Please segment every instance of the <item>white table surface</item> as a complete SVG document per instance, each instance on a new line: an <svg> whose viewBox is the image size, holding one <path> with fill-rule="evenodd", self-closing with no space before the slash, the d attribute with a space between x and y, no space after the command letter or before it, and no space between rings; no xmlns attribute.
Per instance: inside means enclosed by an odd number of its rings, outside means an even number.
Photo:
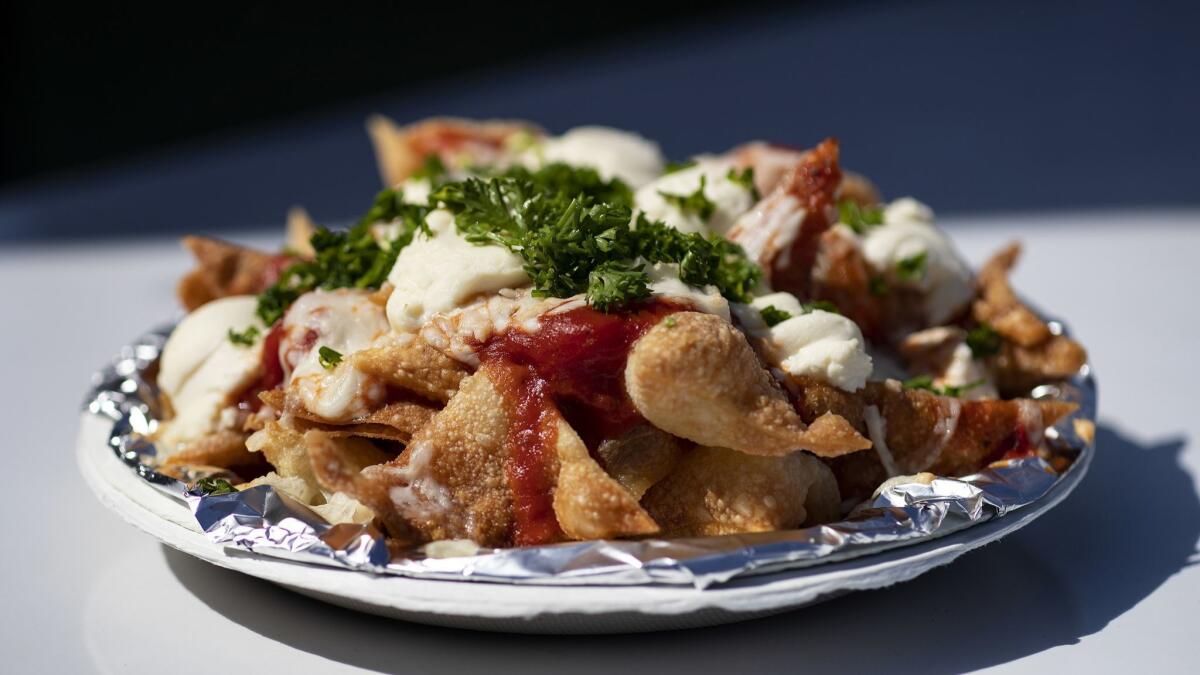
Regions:
<svg viewBox="0 0 1200 675"><path fill-rule="evenodd" d="M974 263L1012 237L1028 244L1016 285L1049 311L1064 316L1090 349L1101 386L1097 461L1081 488L1055 511L1011 537L900 587L851 595L796 612L730 626L662 634L596 637L535 637L437 629L357 615L168 551L103 509L84 486L71 458L77 413L90 374L125 340L173 314L173 284L187 262L174 241L151 239L123 243L9 246L0 250L0 349L7 385L0 396L6 477L0 625L0 670L7 672L289 672L506 672L535 673L891 671L950 672L986 669L1008 672L1099 671L1195 672L1200 655L1195 629L1200 611L1200 569L1193 568L1199 536L1200 411L1193 383L1200 380L1200 211L1081 213L960 219L946 223ZM1106 505L1124 495L1121 509Z"/></svg>

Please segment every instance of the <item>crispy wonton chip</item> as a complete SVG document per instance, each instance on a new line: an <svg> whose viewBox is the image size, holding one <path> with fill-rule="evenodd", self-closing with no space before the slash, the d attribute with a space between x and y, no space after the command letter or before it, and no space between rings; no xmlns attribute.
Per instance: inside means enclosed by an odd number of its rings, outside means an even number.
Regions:
<svg viewBox="0 0 1200 675"><path fill-rule="evenodd" d="M362 372L379 378L389 385L407 390L433 401L445 403L452 397L469 372L465 365L429 345L423 338L417 336L405 343L394 343L357 352L351 356L351 362L355 368Z"/></svg>
<svg viewBox="0 0 1200 675"><path fill-rule="evenodd" d="M177 294L183 306L190 311L212 300L233 295L250 295L259 293L273 283L287 258L273 255L210 238L187 236L181 242L194 255L198 266L182 278L177 287Z"/></svg>
<svg viewBox="0 0 1200 675"><path fill-rule="evenodd" d="M807 429L786 396L763 367L742 333L717 316L692 312L675 313L672 321L660 322L636 343L630 353L625 373L627 390L636 408L649 422L669 433L706 446L725 447L756 455L781 455L803 448L827 457L869 448L871 443L840 417L831 414L818 419Z"/></svg>
<svg viewBox="0 0 1200 675"><path fill-rule="evenodd" d="M527 122L505 121L476 121L446 117L426 119L406 126L399 126L386 116L374 115L367 120L367 129L375 150L376 158L383 183L389 187L398 185L423 166L426 157L436 154L447 167L454 168L469 164L480 165L492 164L502 157L510 138L517 134L528 134L532 137L542 136L542 132L535 126Z"/></svg>
<svg viewBox="0 0 1200 675"><path fill-rule="evenodd" d="M417 430L426 425L437 409L425 402L413 400L401 400L392 402L365 416L352 419L344 423L331 423L308 411L298 399L288 396L285 390L276 389L260 393L259 398L264 404L293 415L292 427L301 432L313 429L322 430L334 436L354 436L402 442L407 442Z"/></svg>
<svg viewBox="0 0 1200 675"><path fill-rule="evenodd" d="M1039 384L1066 378L1077 373L1087 360L1086 350L1079 343L1065 336L1054 334L1047 325L1020 300L1011 287L1008 276L1020 253L1020 246L1014 243L999 252L983 266L978 277L979 297L972 307L972 315L977 322L990 324L1005 340L1000 354L990 359L1001 393L1008 395L1026 392Z"/></svg>
<svg viewBox="0 0 1200 675"><path fill-rule="evenodd" d="M240 474L255 475L265 468L262 456L249 451L246 446L247 434L239 431L221 430L190 442L180 450L166 457L161 464L165 467L194 466L214 466L232 470Z"/></svg>
<svg viewBox="0 0 1200 675"><path fill-rule="evenodd" d="M565 420L558 415L556 441L559 470L553 501L554 512L562 530L570 538L584 540L645 535L657 532L659 527L639 503L637 498L604 471L590 455L584 443Z"/></svg>
<svg viewBox="0 0 1200 675"><path fill-rule="evenodd" d="M816 457L800 452L770 457L754 456L728 449L701 446L688 451L672 473L649 490L642 502L667 536L706 536L796 528L809 519L806 503L811 487L818 481L823 481L813 507L824 517L837 517L836 486L831 486L826 474L828 470Z"/></svg>
<svg viewBox="0 0 1200 675"><path fill-rule="evenodd" d="M389 463L368 467L347 482L334 484L331 477L322 475L323 468L315 458L321 453L310 445L318 475L356 498L374 511L393 537L413 542L441 539L470 539L483 546L502 546L508 543L512 526L512 500L506 477L504 444L511 416L510 406L484 371L464 379L457 395L414 436L403 454Z"/></svg>
<svg viewBox="0 0 1200 675"><path fill-rule="evenodd" d="M636 498L640 499L649 488L670 473L685 449L685 442L651 425L643 424L631 429L619 437L601 442L596 453L606 473L618 482Z"/></svg>

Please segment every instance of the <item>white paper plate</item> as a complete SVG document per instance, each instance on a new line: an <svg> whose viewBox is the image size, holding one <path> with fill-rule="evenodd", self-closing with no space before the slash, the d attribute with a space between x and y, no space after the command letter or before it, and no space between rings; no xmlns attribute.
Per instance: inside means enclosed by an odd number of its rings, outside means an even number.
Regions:
<svg viewBox="0 0 1200 675"><path fill-rule="evenodd" d="M786 572L747 578L703 590L686 587L649 586L554 587L426 580L370 574L283 561L229 551L209 542L200 531L187 507L138 478L106 445L110 423L85 412L77 441L77 459L83 476L100 501L130 523L168 545L202 560L254 576L337 605L382 616L429 624L496 631L542 633L604 633L650 631L705 626L744 620L806 606L840 593L884 587L913 578L1022 527L1058 503L1071 492L1085 474L1092 453L1084 453L1073 468L1042 500L1005 516L933 541L927 541L856 559Z"/></svg>

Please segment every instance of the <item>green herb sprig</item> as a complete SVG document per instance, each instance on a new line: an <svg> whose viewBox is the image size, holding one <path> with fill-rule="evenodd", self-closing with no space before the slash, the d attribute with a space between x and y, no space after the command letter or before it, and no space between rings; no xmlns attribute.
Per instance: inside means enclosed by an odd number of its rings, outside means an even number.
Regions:
<svg viewBox="0 0 1200 675"><path fill-rule="evenodd" d="M902 383L904 388L909 389L913 389L926 390L938 395L958 398L964 393L985 384L985 380L980 379L964 385L958 386L948 385L941 387L935 387L933 383L933 378L929 375L920 375L906 380Z"/></svg>
<svg viewBox="0 0 1200 675"><path fill-rule="evenodd" d="M843 200L838 203L839 221L845 224L858 234L863 235L872 227L883 225L883 211L881 207L864 207L853 201Z"/></svg>
<svg viewBox="0 0 1200 675"><path fill-rule="evenodd" d="M969 330L966 339L966 343L975 358L984 358L996 355L1000 352L1003 342L1002 338L988 323L981 323L980 325Z"/></svg>
<svg viewBox="0 0 1200 675"><path fill-rule="evenodd" d="M228 338L233 345L244 346L252 346L260 333L259 329L255 326L251 326L239 332L231 328L228 331Z"/></svg>
<svg viewBox="0 0 1200 675"><path fill-rule="evenodd" d="M922 251L913 255L900 260L896 264L896 272L898 277L906 281L915 282L923 278L925 274L927 258L927 251Z"/></svg>
<svg viewBox="0 0 1200 675"><path fill-rule="evenodd" d="M321 346L318 350L318 362L325 370L332 370L343 360L343 355L339 352L327 346Z"/></svg>
<svg viewBox="0 0 1200 675"><path fill-rule="evenodd" d="M754 200L757 201L761 198L754 181L754 172L753 167L746 167L740 172L735 168L730 168L726 176L727 179L744 188L749 192Z"/></svg>
<svg viewBox="0 0 1200 675"><path fill-rule="evenodd" d="M685 214L693 214L699 216L703 221L708 221L716 210L716 206L703 191L706 186L706 176L701 174L699 185L692 193L685 195L672 194L659 190L658 194Z"/></svg>

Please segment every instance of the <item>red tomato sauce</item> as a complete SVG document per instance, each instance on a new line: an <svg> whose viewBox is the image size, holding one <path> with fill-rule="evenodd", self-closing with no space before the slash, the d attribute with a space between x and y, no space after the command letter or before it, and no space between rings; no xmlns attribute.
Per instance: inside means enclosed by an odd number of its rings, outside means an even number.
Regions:
<svg viewBox="0 0 1200 675"><path fill-rule="evenodd" d="M624 389L624 372L631 346L662 318L683 308L667 302L651 301L632 312L605 314L588 307L540 317L540 330L530 334L516 329L502 334L485 343L478 352L483 363L503 363L504 381L499 384L515 403L514 419L508 435L508 461L506 471L514 502L514 540L517 545L539 544L563 539L551 505L555 477L552 472L557 440L556 408L579 434L591 452L604 440L614 438L643 421Z"/></svg>

